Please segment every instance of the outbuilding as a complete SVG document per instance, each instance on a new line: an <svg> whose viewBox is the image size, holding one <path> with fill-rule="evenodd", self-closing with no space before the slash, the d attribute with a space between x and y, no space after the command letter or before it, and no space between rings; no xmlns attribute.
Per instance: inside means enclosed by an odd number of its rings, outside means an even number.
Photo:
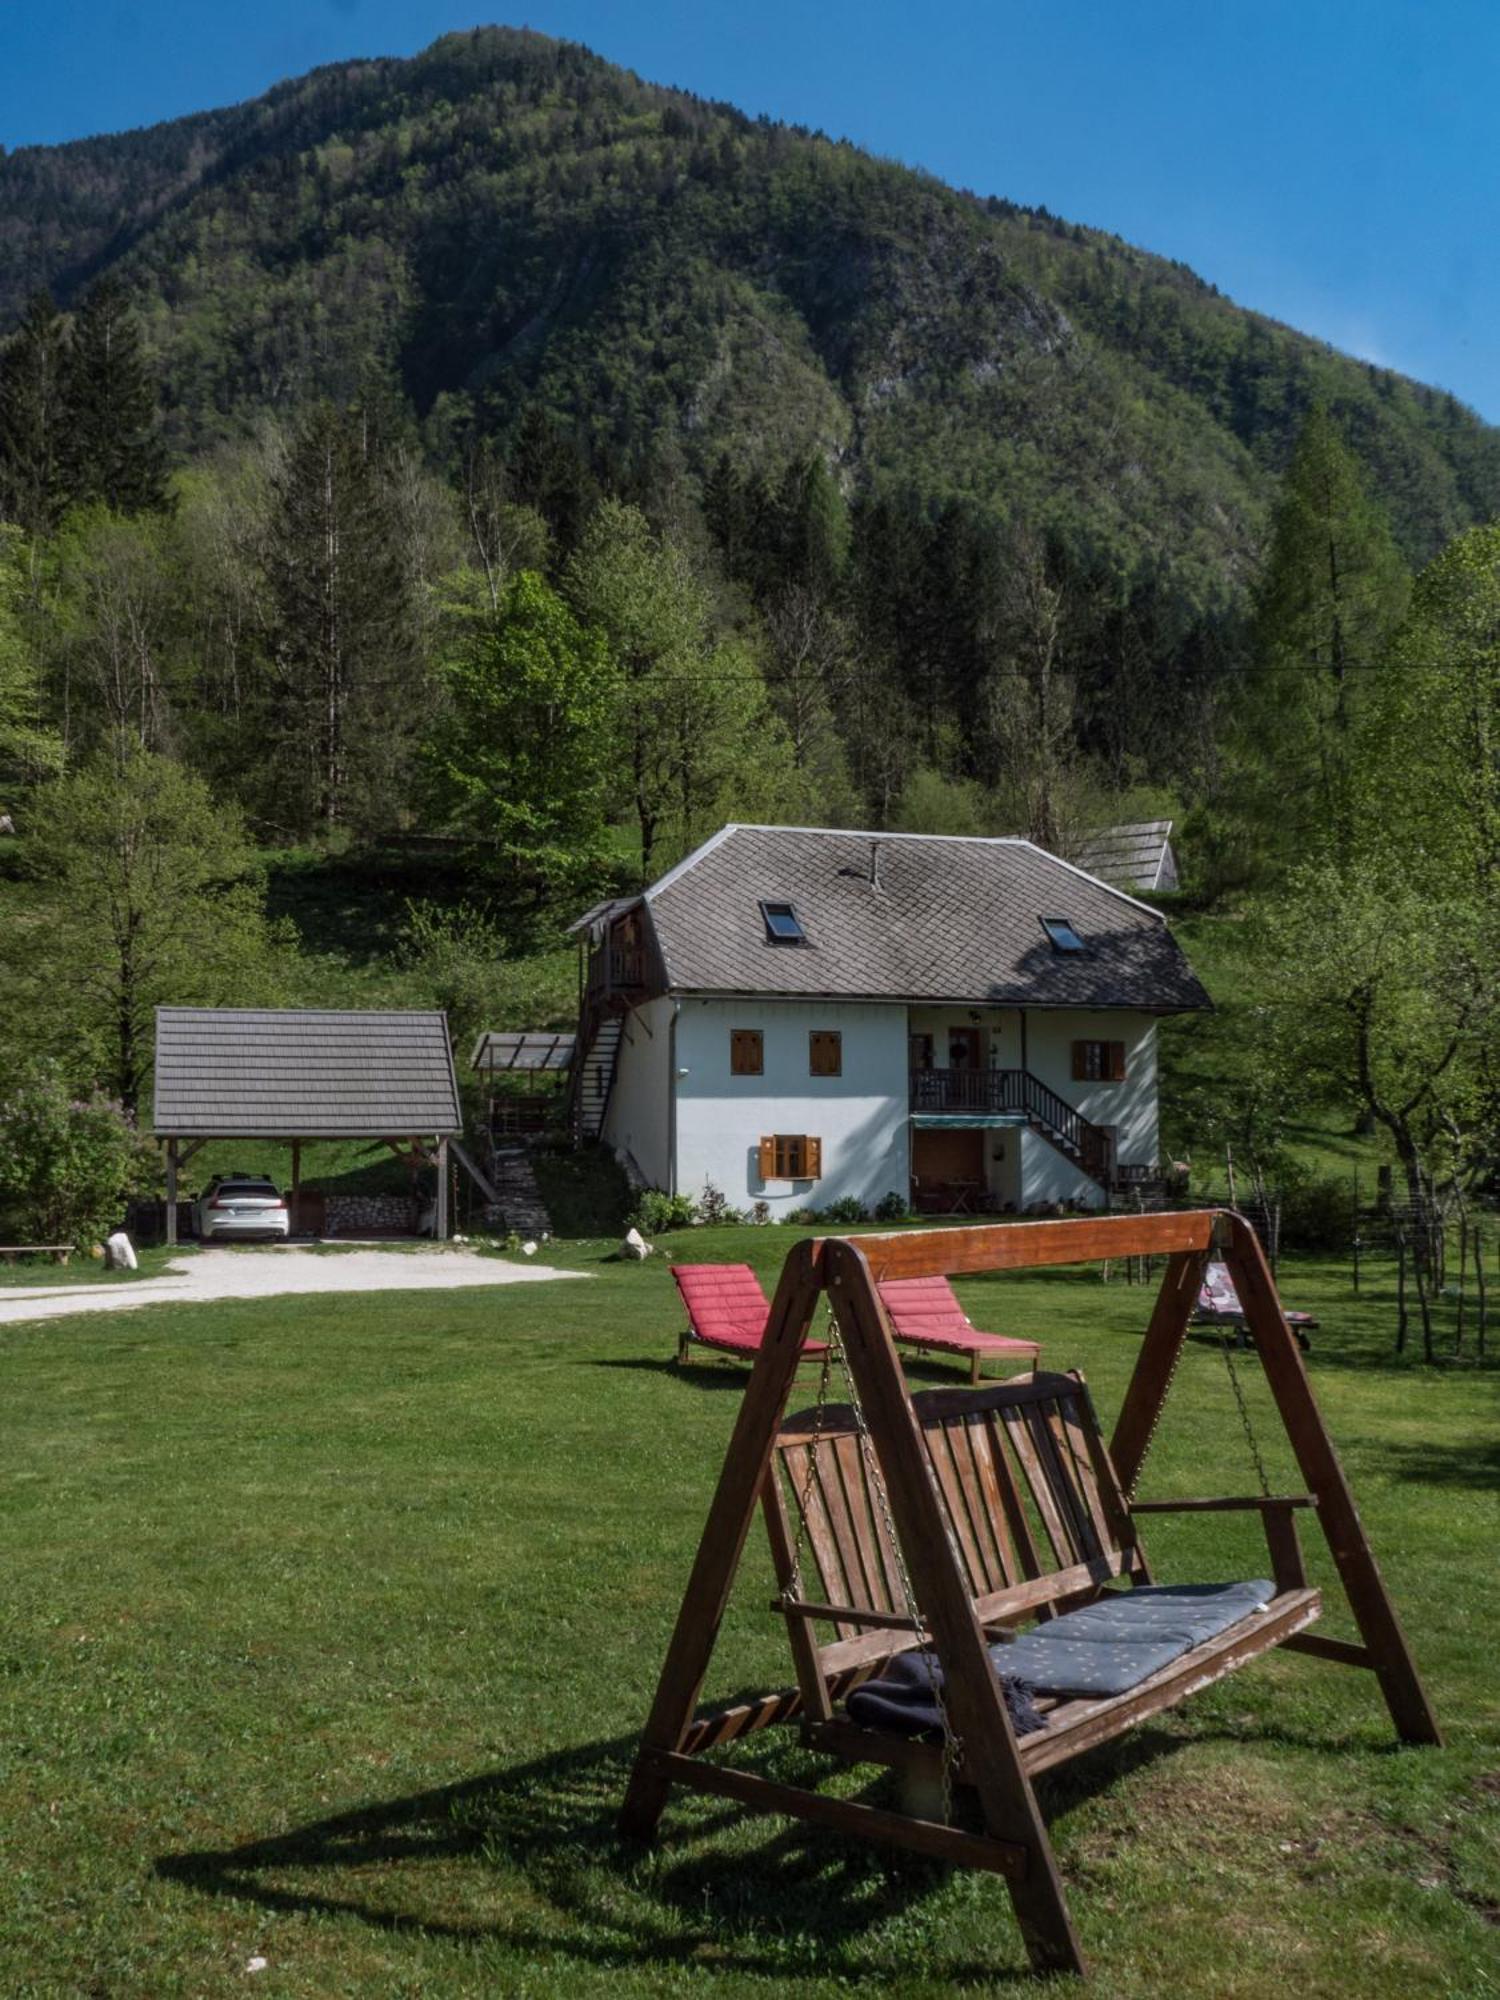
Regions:
<svg viewBox="0 0 1500 2000"><path fill-rule="evenodd" d="M409 1012L160 1007L156 1011L154 1133L165 1146L167 1176L166 1237L176 1242L178 1181L181 1170L208 1140L268 1140L291 1146L293 1195L298 1192L303 1142L375 1139L436 1169L435 1237L448 1235L448 1149L462 1134L462 1121L446 1016L440 1011Z"/></svg>

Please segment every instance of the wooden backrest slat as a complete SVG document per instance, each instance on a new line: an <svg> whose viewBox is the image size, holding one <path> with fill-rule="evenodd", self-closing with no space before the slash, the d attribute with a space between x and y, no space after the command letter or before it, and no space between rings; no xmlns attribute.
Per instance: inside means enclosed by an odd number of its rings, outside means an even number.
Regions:
<svg viewBox="0 0 1500 2000"><path fill-rule="evenodd" d="M994 1441L988 1426L981 1420L965 1420L949 1428L955 1451L966 1455L971 1471L977 1529L984 1546L985 1568L993 1589L1014 1581L1018 1573L999 1481L993 1461Z"/></svg>
<svg viewBox="0 0 1500 2000"><path fill-rule="evenodd" d="M1090 1414L1078 1397L1060 1401L1059 1410L1060 1441L1070 1453L1072 1476L1086 1510L1094 1544L1093 1554L1118 1545L1118 1537L1101 1498L1096 1470L1087 1440L1088 1419Z"/></svg>
<svg viewBox="0 0 1500 2000"><path fill-rule="evenodd" d="M1042 1571L1068 1566L1071 1560L1071 1544L1054 1496L1051 1482L1040 1461L1030 1422L1037 1406L1033 1404L1000 1413L1006 1437L1049 1545L1039 1552Z"/></svg>
<svg viewBox="0 0 1500 2000"><path fill-rule="evenodd" d="M975 1601L1017 1591L1044 1616L1059 1595L1048 1580L1061 1573L1083 1576L1136 1544L1128 1507L1118 1488L1082 1376L1048 1372L968 1391L923 1391L913 1397L933 1482L955 1551ZM906 1610L898 1554L888 1533L852 1407L832 1405L785 1419L778 1437L779 1465L793 1504L799 1503L813 1466L806 1533L826 1601L889 1613ZM840 1627L841 1640L855 1636L852 1628Z"/></svg>
<svg viewBox="0 0 1500 2000"><path fill-rule="evenodd" d="M1063 1414L1063 1403L1059 1401L1037 1407L1033 1420L1040 1458L1068 1533L1074 1562L1087 1561L1100 1551L1095 1522L1081 1486Z"/></svg>
<svg viewBox="0 0 1500 2000"><path fill-rule="evenodd" d="M988 1572L976 1531L970 1500L961 1468L953 1450L953 1426L937 1426L926 1432L929 1458L945 1501L948 1518L966 1570L971 1593L978 1593L987 1587Z"/></svg>
<svg viewBox="0 0 1500 2000"><path fill-rule="evenodd" d="M819 1448L816 1454L816 1488L828 1525L829 1536L837 1558L837 1574L825 1580L835 1601L850 1604L862 1603L864 1586L854 1532L845 1501L836 1441L829 1446ZM884 1604L869 1608L885 1609Z"/></svg>
<svg viewBox="0 0 1500 2000"><path fill-rule="evenodd" d="M809 1462L817 1457L811 1445L787 1451L784 1458L791 1494L789 1513L794 1545L797 1537L798 1513L806 1494L805 1524L803 1532L829 1601L849 1602L842 1592L847 1589L840 1552L834 1537L822 1493L821 1481L815 1475L809 1482ZM846 1634L855 1628L839 1627Z"/></svg>
<svg viewBox="0 0 1500 2000"><path fill-rule="evenodd" d="M858 1439L847 1437L836 1441L833 1451L838 1470L842 1500L850 1523L853 1548L858 1567L857 1580L862 1594L853 1601L873 1609L888 1610L904 1608L890 1590L881 1553L881 1534L877 1507L870 1492L866 1462Z"/></svg>
<svg viewBox="0 0 1500 2000"><path fill-rule="evenodd" d="M983 1421L990 1440L990 1461L1003 1476L1000 1480L1002 1510L1018 1563L1018 1579L1038 1577L1042 1573L1043 1562L1006 1446L1007 1428L1003 1413L990 1411Z"/></svg>

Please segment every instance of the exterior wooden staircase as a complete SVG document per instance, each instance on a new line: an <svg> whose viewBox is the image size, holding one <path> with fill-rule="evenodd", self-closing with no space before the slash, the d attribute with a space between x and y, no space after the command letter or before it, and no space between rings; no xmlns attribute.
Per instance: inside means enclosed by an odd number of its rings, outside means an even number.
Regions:
<svg viewBox="0 0 1500 2000"><path fill-rule="evenodd" d="M624 1018L619 1013L605 1012L586 1006L577 1048L581 1052L575 1061L570 1088L569 1117L574 1144L600 1138L615 1079Z"/></svg>
<svg viewBox="0 0 1500 2000"><path fill-rule="evenodd" d="M1108 1192L1118 1184L1110 1133L1093 1123L1032 1073L1021 1069L951 1069L912 1070L910 1100L912 1111L945 1114L1017 1114L1067 1160Z"/></svg>

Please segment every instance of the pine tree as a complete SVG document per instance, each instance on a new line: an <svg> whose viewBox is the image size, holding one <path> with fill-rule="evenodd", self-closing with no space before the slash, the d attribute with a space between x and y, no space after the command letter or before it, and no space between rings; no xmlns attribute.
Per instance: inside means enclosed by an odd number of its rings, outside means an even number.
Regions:
<svg viewBox="0 0 1500 2000"><path fill-rule="evenodd" d="M1360 705L1406 607L1410 581L1381 508L1367 496L1359 465L1326 410L1313 408L1293 452L1274 517L1268 558L1257 596L1252 672L1243 705L1236 786L1247 823L1275 861L1323 851L1346 859L1351 835L1354 728Z"/></svg>
<svg viewBox="0 0 1500 2000"><path fill-rule="evenodd" d="M29 537L41 536L55 526L67 503L63 443L67 428L64 410L67 345L64 323L48 292L34 293L17 332L0 358L0 517L18 524Z"/></svg>
<svg viewBox="0 0 1500 2000"><path fill-rule="evenodd" d="M273 490L265 563L271 608L268 648L273 664L271 767L280 823L300 832L374 822L395 811L417 729L423 720L410 603L390 490L361 414L322 404L302 419Z"/></svg>
<svg viewBox="0 0 1500 2000"><path fill-rule="evenodd" d="M125 288L118 280L106 277L89 292L76 319L67 367L67 464L70 499L100 502L120 513L163 511L169 506L166 454L156 428L156 389L143 357L140 331Z"/></svg>

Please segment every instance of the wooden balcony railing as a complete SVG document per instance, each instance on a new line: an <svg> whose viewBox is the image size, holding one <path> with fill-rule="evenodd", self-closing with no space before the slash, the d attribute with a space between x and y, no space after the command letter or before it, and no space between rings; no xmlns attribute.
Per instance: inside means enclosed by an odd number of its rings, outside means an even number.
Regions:
<svg viewBox="0 0 1500 2000"><path fill-rule="evenodd" d="M1074 1160L1086 1174L1105 1186L1110 1185L1112 1146L1107 1132L1084 1117L1041 1080L1023 1069L931 1069L910 1071L910 1108L917 1112L982 1115L1018 1114Z"/></svg>

